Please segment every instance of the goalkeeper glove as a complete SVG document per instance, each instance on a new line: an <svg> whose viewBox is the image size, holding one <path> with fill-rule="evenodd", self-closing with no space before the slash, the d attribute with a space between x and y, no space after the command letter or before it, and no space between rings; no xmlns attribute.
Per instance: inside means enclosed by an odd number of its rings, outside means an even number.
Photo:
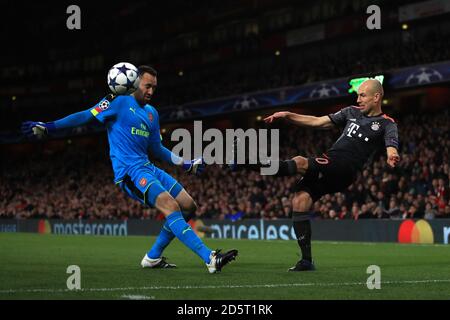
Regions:
<svg viewBox="0 0 450 320"><path fill-rule="evenodd" d="M199 158L197 159L185 161L183 162L182 167L185 171L197 175L201 174L204 170L205 168L205 164L203 158Z"/></svg>
<svg viewBox="0 0 450 320"><path fill-rule="evenodd" d="M48 135L48 134L56 129L54 122L50 122L46 123L40 122L27 121L27 122L22 123L21 128L22 133L26 136L30 138L42 138Z"/></svg>

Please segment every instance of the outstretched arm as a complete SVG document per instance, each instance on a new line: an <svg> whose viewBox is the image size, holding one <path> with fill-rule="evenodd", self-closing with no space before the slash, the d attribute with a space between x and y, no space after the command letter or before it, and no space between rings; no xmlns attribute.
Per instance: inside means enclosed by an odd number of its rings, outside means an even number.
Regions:
<svg viewBox="0 0 450 320"><path fill-rule="evenodd" d="M85 125L89 123L95 119L95 118L90 110L83 110L85 111L78 112L61 119L54 122L53 123L56 130L60 129L64 129L73 128Z"/></svg>
<svg viewBox="0 0 450 320"><path fill-rule="evenodd" d="M45 122L38 122L28 121L23 123L21 127L23 133L28 136L41 138L60 129L64 129L73 128L88 124L96 118L98 120L103 123L108 120L116 116L117 111L113 102L116 101L116 96L109 94L92 108L79 112L70 115L57 121L44 123Z"/></svg>
<svg viewBox="0 0 450 320"><path fill-rule="evenodd" d="M60 129L64 129L73 128L87 124L95 118L89 109L84 111L78 112L56 121L52 122L38 122L28 121L23 123L21 127L23 133L28 136L34 136L41 137L56 131Z"/></svg>
<svg viewBox="0 0 450 320"><path fill-rule="evenodd" d="M264 121L267 123L271 123L275 120L280 119L284 119L293 124L300 126L319 128L331 128L333 125L333 123L329 117L330 116L324 116L318 117L293 113L284 111L285 112L277 112L270 116L265 118Z"/></svg>

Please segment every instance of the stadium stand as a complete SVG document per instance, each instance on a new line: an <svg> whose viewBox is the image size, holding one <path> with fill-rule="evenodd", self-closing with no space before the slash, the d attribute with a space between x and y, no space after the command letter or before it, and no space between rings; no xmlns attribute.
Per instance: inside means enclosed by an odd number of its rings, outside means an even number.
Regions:
<svg viewBox="0 0 450 320"><path fill-rule="evenodd" d="M450 218L449 183L450 179L449 162L450 137L448 125L450 116L448 111L432 115L408 115L399 119L399 128L402 162L397 170L387 170L384 154L376 155L355 182L346 192L325 196L315 204L314 210L317 219L363 219ZM75 142L54 154L49 154L44 147L31 158L24 158L2 165L0 192L0 218L45 218L120 219L127 218L150 219L164 219L155 209L145 208L135 201L128 198L112 182L113 178L107 154L108 150L104 139L99 139L98 143L101 147L88 148L77 146ZM173 167L162 166L188 188L200 207L196 215L203 218L232 219L258 218L271 219L289 217L292 197L291 187L295 181L295 177L276 178L246 171L230 173L217 165L211 165L200 178L184 174ZM340 130L316 131L290 127L281 129L281 157L291 157L299 154L314 155L323 153L338 136Z"/></svg>
<svg viewBox="0 0 450 320"><path fill-rule="evenodd" d="M145 3L108 5L103 14L116 17L108 28L104 28L94 12L98 11L85 3L84 11L91 13L84 17L81 34L69 33L63 28L52 28L59 23L64 23L63 17L57 15L59 7L51 8L55 18L38 25L32 24L24 33L29 41L25 44L7 34L3 35L13 50L6 48L0 71L0 80L7 85L2 88L1 99L4 115L18 120L8 122L2 130L14 130L25 114L16 111L26 109L26 115L50 119L56 115L67 114L93 104L108 91L104 72L119 59L140 64L152 64L159 70L159 88L154 103L161 108L202 100L285 86L289 86L368 72L377 72L389 69L450 59L448 43L450 39L448 13L416 21L413 28L402 30L398 22L398 7L408 1L318 1L306 15L299 1L280 1L275 3L259 0L237 6L214 1L204 8L191 1L179 1L177 10L161 7L159 15L151 17L159 23L160 29L149 32L145 28L145 19L137 19L140 12L151 11L151 4ZM375 35L365 28L365 21L360 14L370 4L383 5L383 28ZM319 26L318 40L303 43L294 36L306 28L314 28ZM125 40L118 43L113 40L121 30L121 24L131 25ZM33 5L24 9L24 19L30 19L43 8ZM34 47L46 46L50 49L29 56L27 46ZM40 39L50 31L59 33ZM113 43L115 50L104 50ZM8 24L6 12L4 24Z"/></svg>
<svg viewBox="0 0 450 320"><path fill-rule="evenodd" d="M400 28L398 16L399 6L420 1L394 0L321 0L313 4L290 0L269 1L259 0L246 2L177 0L168 5L160 4L158 14L152 13L152 5L149 1L111 2L100 11L97 6L83 3L83 26L78 34L56 26L65 24L65 8L63 3L48 8L37 4L5 6L1 26L14 25L12 10L19 10L24 21L33 21L45 10L46 22L23 24L23 29L17 31L20 36L2 33L6 45L0 65L0 80L3 84L0 93L0 117L6 120L0 129L0 136L17 136L20 122L31 119L49 121L91 106L107 93L106 70L120 59L138 64L153 64L159 71L159 87L153 103L159 108L181 105L189 102L307 83L322 80L446 60L450 60L450 25L449 12L413 21L410 28ZM347 192L323 197L315 206L316 217L324 219L343 219L424 217L428 219L450 217L449 196L449 115L448 110L441 114L411 115L404 111L399 120L402 162L398 171L388 171L382 154L375 157ZM128 198L114 185L105 140L99 139L99 146L87 149L78 145L75 138L73 143L52 154L44 147L34 154L11 161L4 153L1 160L0 218L28 218L32 217L96 219L105 218L163 219L156 210L144 208ZM210 166L200 179L176 173L175 177L187 187L199 206L198 216L225 219L262 218L273 219L290 216L291 187L296 178L261 177L254 173L244 172L229 174L217 166ZM282 128L281 158L321 153L331 146L339 131L327 133L291 128ZM375 31L368 31L360 14L372 3L383 7L383 29ZM149 15L157 27L150 32L146 27ZM306 41L297 35L306 33L317 38ZM111 17L107 27L99 15ZM28 48L47 48L30 54Z"/></svg>

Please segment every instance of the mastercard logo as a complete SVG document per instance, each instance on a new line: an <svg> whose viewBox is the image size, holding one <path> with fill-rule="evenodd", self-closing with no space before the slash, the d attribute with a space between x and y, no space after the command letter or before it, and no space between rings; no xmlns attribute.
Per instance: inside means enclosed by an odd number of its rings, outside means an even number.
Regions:
<svg viewBox="0 0 450 320"><path fill-rule="evenodd" d="M403 221L400 227L398 233L398 243L413 243L426 244L430 244L434 243L434 235L432 229L430 225L427 221L423 220L419 220L416 222L410 219Z"/></svg>
<svg viewBox="0 0 450 320"><path fill-rule="evenodd" d="M50 224L48 220L41 219L38 223L38 233L43 234L47 234L51 233L51 228Z"/></svg>

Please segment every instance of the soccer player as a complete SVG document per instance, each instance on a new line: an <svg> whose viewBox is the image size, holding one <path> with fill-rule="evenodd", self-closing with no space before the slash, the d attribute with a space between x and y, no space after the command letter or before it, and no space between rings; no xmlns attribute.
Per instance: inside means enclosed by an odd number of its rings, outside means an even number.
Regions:
<svg viewBox="0 0 450 320"><path fill-rule="evenodd" d="M52 122L33 122L29 121L22 124L22 131L28 136L36 136L49 135L58 130L81 126L93 121L104 124L107 131L110 149L110 156L115 177L115 183L129 196L145 205L155 207L165 215L166 221L155 243L142 259L141 264L143 268L172 268L177 266L168 263L162 255L163 251L175 236L205 262L209 272L213 273L221 271L222 267L234 259L238 253L236 249L221 254L220 250L213 251L204 244L187 223L182 213L188 214L194 212L197 207L193 199L180 184L171 176L151 163L148 158L148 152L165 162L173 165L180 166L186 171L197 175L203 170L205 165L202 159L184 160L173 153L162 145L160 136L159 115L155 108L149 104L157 86L157 71L150 66L139 66L140 83L138 89L130 95L108 95L92 108L68 116L62 119Z"/></svg>
<svg viewBox="0 0 450 320"><path fill-rule="evenodd" d="M293 210L293 225L302 257L289 271L306 271L315 269L311 251L311 236L310 211L313 204L323 195L343 191L355 181L357 174L363 167L365 163L378 148L386 148L388 165L392 168L396 166L400 159L398 153L398 134L396 122L382 112L381 105L384 93L381 83L377 80L369 79L361 84L358 90L357 106L349 106L336 113L319 117L297 114L289 112L277 112L263 120L269 124L278 119L284 119L295 125L323 129L335 126L345 126L342 134L326 154L320 156L307 158L300 156L284 161L279 161L276 176L288 176L300 174L302 177L295 187L295 195L292 202ZM243 166L259 170L261 166L270 166L270 162Z"/></svg>

